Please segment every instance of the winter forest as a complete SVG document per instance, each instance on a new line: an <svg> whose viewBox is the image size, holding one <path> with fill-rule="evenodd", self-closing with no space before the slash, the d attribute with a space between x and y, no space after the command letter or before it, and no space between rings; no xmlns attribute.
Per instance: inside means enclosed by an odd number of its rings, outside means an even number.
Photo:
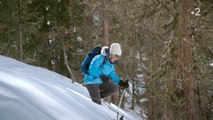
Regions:
<svg viewBox="0 0 213 120"><path fill-rule="evenodd" d="M130 88L121 105L123 107L127 107L138 112L142 115L146 115L148 120L213 120L213 0L0 0L0 54L4 56L8 56L29 64L45 68L56 72L70 78L75 82L82 83L84 76L80 70L80 65L90 50L98 45L100 46L109 45L113 42L117 42L121 44L123 54L115 68L118 74L124 79L130 79ZM115 95L105 100L117 104L122 93L121 90Z"/></svg>

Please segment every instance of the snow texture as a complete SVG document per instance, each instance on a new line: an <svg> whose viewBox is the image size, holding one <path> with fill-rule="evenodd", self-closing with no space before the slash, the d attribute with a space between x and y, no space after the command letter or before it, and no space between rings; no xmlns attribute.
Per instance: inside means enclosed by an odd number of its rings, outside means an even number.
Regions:
<svg viewBox="0 0 213 120"><path fill-rule="evenodd" d="M117 106L104 102L102 106L92 102L90 97L86 88L81 85L77 83L71 83L70 79L66 77L56 73L43 68L33 66L23 63L11 58L0 56L0 120L72 120L117 120ZM125 120L141 120L141 116L119 109L119 115L123 115Z"/></svg>

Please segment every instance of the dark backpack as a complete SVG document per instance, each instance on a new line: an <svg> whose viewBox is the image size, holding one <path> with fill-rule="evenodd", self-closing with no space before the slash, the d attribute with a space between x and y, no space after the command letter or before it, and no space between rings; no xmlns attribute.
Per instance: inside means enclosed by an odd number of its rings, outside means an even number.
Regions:
<svg viewBox="0 0 213 120"><path fill-rule="evenodd" d="M85 74L89 74L88 71L90 64L93 58L97 55L101 54L101 51L102 47L98 46L97 46L91 50L87 55L84 60L81 64L80 68L83 73ZM105 61L105 57L103 63L104 66Z"/></svg>

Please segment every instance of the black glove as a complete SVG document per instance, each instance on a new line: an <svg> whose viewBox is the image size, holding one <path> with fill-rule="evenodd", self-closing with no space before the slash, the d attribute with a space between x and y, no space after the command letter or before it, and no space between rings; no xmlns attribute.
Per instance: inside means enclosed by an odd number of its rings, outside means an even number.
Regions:
<svg viewBox="0 0 213 120"><path fill-rule="evenodd" d="M103 82L104 83L108 82L110 78L110 77L103 74L101 74L100 77Z"/></svg>
<svg viewBox="0 0 213 120"><path fill-rule="evenodd" d="M129 80L128 79L125 81L120 80L119 85L124 88L128 88L129 86L128 82Z"/></svg>

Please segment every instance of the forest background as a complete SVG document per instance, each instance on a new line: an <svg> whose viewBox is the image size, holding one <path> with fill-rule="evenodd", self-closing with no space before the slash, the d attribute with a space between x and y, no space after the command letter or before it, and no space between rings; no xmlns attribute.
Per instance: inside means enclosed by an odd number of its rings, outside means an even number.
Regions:
<svg viewBox="0 0 213 120"><path fill-rule="evenodd" d="M82 83L83 75L80 71L80 65L87 54L94 46L101 45L108 45L113 42L119 42L123 50L123 54L116 68L120 76L124 79L129 78L131 83L131 90L128 90L128 96L126 96L122 106L127 107L147 116L149 120L186 120L209 120L213 118L213 18L213 0L0 0L0 54L9 57L15 58L26 63L46 68L57 72L70 78L75 82ZM120 95L119 93L108 100L114 103L118 104Z"/></svg>

